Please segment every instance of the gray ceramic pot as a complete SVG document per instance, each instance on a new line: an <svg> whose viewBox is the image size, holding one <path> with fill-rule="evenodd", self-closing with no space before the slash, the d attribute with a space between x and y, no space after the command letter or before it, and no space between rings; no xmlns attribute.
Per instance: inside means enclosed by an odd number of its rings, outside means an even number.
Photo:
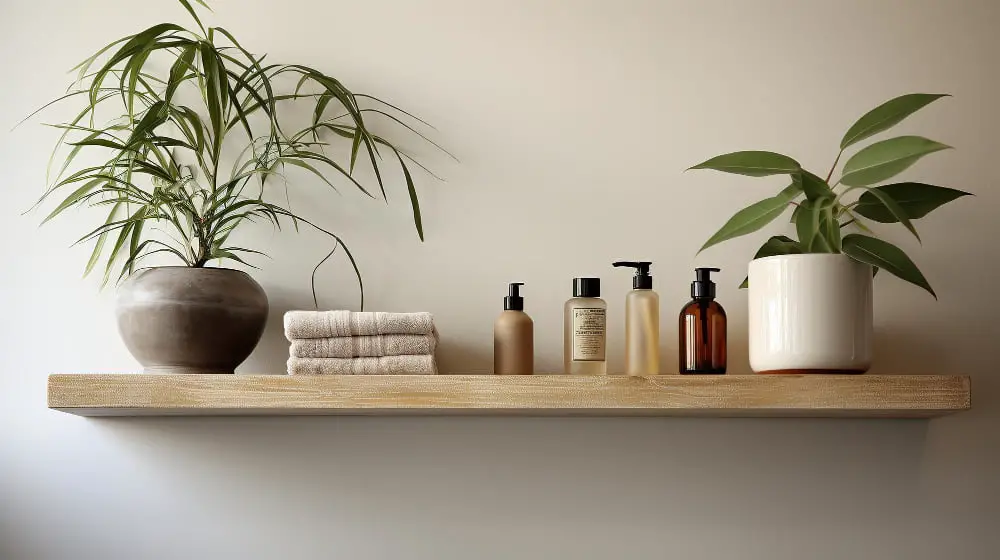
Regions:
<svg viewBox="0 0 1000 560"><path fill-rule="evenodd" d="M264 329L268 313L268 302L264 290L249 276L241 271L217 268L163 267L137 271L118 290L116 313L120 333L129 351L144 367L146 373L234 373L234 369L248 357L259 341Z"/></svg>

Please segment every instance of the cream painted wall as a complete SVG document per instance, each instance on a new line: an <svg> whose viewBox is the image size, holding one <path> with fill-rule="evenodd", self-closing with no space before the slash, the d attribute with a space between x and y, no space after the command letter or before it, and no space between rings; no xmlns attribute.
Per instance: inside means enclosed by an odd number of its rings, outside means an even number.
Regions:
<svg viewBox="0 0 1000 560"><path fill-rule="evenodd" d="M417 242L398 180L387 207L349 194L337 198L303 177L292 196L310 216L337 227L360 256L372 309L433 311L443 337L441 360L448 371L488 371L491 329L507 281L526 281L527 306L536 321L539 370L560 367L560 308L574 275L599 274L611 306L611 369L622 368L622 305L629 274L609 267L613 258L650 257L663 303L665 370L676 371L673 316L684 301L694 265L721 265L720 300L730 312L732 370L746 370L746 296L735 289L760 238L741 240L693 257L698 246L734 209L781 186L774 182L681 171L713 154L740 149L769 149L795 155L807 166L825 169L844 130L861 113L893 95L915 91L954 93L898 128L931 136L959 148L921 162L905 175L978 193L922 221L923 247L895 232L942 296L939 302L889 277L877 279L877 372L973 374L976 410L936 421L402 418L329 418L88 420L45 410L45 375L52 372L127 371L136 368L114 330L112 296L80 278L87 251L65 248L90 222L80 214L37 230L38 215L21 216L42 186L48 149L57 135L34 122L8 134L19 118L66 87L66 71L90 50L140 26L184 15L171 2L9 0L0 5L0 164L4 200L0 222L0 361L0 559L343 558L519 558L988 559L1000 557L1000 387L996 374L1000 276L998 171L1000 4L989 0L711 1L384 0L356 2L216 0L213 21L233 30L253 50L330 69L352 87L385 96L437 124L437 138L460 156L461 166L423 151L448 182L420 181L428 242ZM241 370L278 372L286 351L278 323L282 310L309 305L308 272L325 249L321 238L258 231L252 237L275 257L256 276L270 294L274 311L265 341ZM324 273L324 301L331 306L354 305L357 296L346 267Z"/></svg>

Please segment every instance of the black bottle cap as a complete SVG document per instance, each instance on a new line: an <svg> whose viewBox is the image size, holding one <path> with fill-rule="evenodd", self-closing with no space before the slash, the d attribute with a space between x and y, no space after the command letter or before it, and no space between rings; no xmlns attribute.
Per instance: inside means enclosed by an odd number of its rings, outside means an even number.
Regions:
<svg viewBox="0 0 1000 560"><path fill-rule="evenodd" d="M600 278L575 278L573 281L573 297L577 297L600 298Z"/></svg>
<svg viewBox="0 0 1000 560"><path fill-rule="evenodd" d="M649 268L652 262L642 261L618 261L613 263L613 267L632 267L636 269L633 279L633 289L652 289L653 284L652 279L649 273Z"/></svg>
<svg viewBox="0 0 1000 560"><path fill-rule="evenodd" d="M509 295L504 298L504 310L524 311L524 301L519 292L519 288L525 284L517 282L509 284Z"/></svg>
<svg viewBox="0 0 1000 560"><path fill-rule="evenodd" d="M719 268L696 268L696 281L692 282L691 287L691 296L695 299L714 299L716 294L716 285L711 279L711 272L720 272Z"/></svg>

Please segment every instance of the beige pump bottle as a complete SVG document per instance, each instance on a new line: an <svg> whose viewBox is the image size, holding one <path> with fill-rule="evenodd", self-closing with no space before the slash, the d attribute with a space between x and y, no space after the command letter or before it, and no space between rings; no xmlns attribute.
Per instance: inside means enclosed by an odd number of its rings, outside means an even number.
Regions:
<svg viewBox="0 0 1000 560"><path fill-rule="evenodd" d="M616 267L632 267L636 269L633 279L633 290L629 292L626 298L626 321L625 336L626 340L625 363L625 374L635 376L656 375L660 372L659 339L659 301L658 294L652 290L652 278L649 273L650 262L619 261L612 264Z"/></svg>
<svg viewBox="0 0 1000 560"><path fill-rule="evenodd" d="M519 293L519 289L524 283L510 283L509 288L509 295L504 298L504 311L496 320L494 326L494 373L501 375L519 374L528 375L533 374L533 321L523 310L524 302Z"/></svg>

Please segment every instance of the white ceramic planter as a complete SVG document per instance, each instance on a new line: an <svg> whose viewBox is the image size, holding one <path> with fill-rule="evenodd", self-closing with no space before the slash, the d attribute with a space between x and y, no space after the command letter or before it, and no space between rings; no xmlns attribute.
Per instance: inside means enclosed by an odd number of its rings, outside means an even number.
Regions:
<svg viewBox="0 0 1000 560"><path fill-rule="evenodd" d="M752 261L749 266L749 354L751 368L758 373L864 373L871 365L873 341L873 287L872 268L839 254L774 255Z"/></svg>

